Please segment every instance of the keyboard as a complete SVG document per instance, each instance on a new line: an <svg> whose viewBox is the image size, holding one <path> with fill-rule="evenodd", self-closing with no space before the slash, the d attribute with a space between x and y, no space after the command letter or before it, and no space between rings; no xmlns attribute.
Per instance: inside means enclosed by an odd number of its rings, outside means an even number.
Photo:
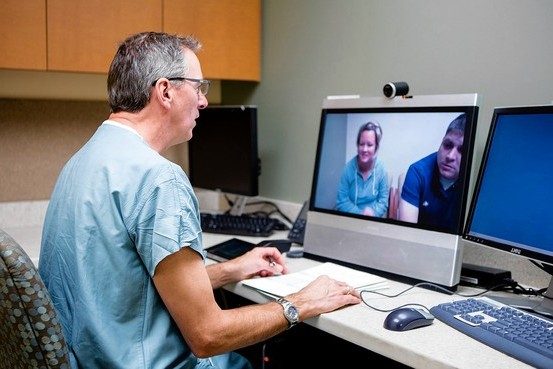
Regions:
<svg viewBox="0 0 553 369"><path fill-rule="evenodd" d="M274 230L286 229L286 226L278 219L266 217L258 217L247 215L214 214L206 213L201 213L201 227L204 232L234 235L261 237L266 237L272 234Z"/></svg>
<svg viewBox="0 0 553 369"><path fill-rule="evenodd" d="M439 320L465 334L516 359L538 368L553 368L553 321L503 304L486 297L472 298L441 304L431 308L430 312Z"/></svg>

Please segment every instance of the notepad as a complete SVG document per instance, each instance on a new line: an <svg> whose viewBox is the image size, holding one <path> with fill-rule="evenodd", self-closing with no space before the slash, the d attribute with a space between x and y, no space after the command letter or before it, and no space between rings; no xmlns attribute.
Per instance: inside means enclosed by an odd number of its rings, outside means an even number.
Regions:
<svg viewBox="0 0 553 369"><path fill-rule="evenodd" d="M296 272L283 275L268 277L258 277L242 281L243 285L257 290L265 294L275 297L282 297L298 291L307 285L321 275L327 275L332 278L344 282L357 289L377 290L387 287L387 280L381 277L368 273L346 267L331 262L327 262L316 266Z"/></svg>

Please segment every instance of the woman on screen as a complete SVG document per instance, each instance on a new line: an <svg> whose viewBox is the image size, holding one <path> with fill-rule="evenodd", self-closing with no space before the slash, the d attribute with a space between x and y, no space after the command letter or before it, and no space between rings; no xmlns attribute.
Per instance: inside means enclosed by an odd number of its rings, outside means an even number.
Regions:
<svg viewBox="0 0 553 369"><path fill-rule="evenodd" d="M382 217L386 215L388 207L388 198L389 194L388 177L383 165L377 156L377 154L382 136L382 130L379 124L375 122L367 122L360 127L357 137L356 145L357 147L357 155L348 162L343 171L340 181L337 196L336 209L340 211L378 217Z"/></svg>

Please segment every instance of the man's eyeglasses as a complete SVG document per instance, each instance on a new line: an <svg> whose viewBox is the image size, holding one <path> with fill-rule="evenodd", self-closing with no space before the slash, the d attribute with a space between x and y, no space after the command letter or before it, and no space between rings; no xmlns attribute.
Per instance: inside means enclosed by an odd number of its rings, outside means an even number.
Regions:
<svg viewBox="0 0 553 369"><path fill-rule="evenodd" d="M211 82L210 80L203 79L199 79L184 77L171 77L166 79L170 80L189 81L197 84L195 88L199 94L200 93L205 96L206 96L209 91L210 86ZM152 86L156 86L155 85L157 81L153 81Z"/></svg>

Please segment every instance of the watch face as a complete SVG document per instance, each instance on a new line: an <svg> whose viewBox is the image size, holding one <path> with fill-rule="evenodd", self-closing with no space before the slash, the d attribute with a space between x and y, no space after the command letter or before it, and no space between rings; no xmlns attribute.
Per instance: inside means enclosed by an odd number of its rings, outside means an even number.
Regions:
<svg viewBox="0 0 553 369"><path fill-rule="evenodd" d="M289 323L289 327L291 327L299 322L299 313L297 309L293 304L286 300L282 298L281 298L277 300L277 302L282 305L284 314Z"/></svg>
<svg viewBox="0 0 553 369"><path fill-rule="evenodd" d="M291 306L290 309L290 314L293 318L294 319L298 319L298 313L297 309L293 306Z"/></svg>

